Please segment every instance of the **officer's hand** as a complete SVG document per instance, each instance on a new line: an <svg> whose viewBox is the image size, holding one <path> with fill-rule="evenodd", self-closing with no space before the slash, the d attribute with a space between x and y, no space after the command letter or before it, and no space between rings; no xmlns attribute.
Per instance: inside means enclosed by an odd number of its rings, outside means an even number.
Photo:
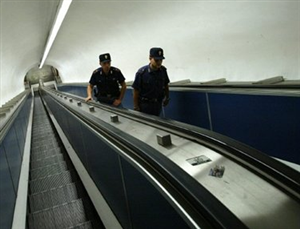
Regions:
<svg viewBox="0 0 300 229"><path fill-rule="evenodd" d="M163 105L164 107L167 106L170 100L169 98L165 98L163 101Z"/></svg>
<svg viewBox="0 0 300 229"><path fill-rule="evenodd" d="M86 98L85 101L86 102L91 101L92 100L92 96L91 98L90 96Z"/></svg>
<svg viewBox="0 0 300 229"><path fill-rule="evenodd" d="M113 106L117 106L116 107L120 105L121 104L121 100L118 99L114 100L113 105Z"/></svg>

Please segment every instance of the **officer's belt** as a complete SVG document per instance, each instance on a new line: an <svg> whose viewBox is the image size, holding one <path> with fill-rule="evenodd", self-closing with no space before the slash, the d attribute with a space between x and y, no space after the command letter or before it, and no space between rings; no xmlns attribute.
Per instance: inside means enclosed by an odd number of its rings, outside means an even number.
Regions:
<svg viewBox="0 0 300 229"><path fill-rule="evenodd" d="M97 96L104 97L110 98L114 96L111 94L101 93ZM116 97L116 96L115 95L115 97Z"/></svg>
<svg viewBox="0 0 300 229"><path fill-rule="evenodd" d="M155 98L150 98L142 97L141 100L143 102L147 102L152 103L159 102L159 100Z"/></svg>

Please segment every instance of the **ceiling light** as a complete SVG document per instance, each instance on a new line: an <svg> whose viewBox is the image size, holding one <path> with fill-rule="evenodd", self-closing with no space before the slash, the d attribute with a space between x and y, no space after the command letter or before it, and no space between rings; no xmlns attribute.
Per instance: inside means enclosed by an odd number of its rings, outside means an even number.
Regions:
<svg viewBox="0 0 300 229"><path fill-rule="evenodd" d="M61 25L65 17L72 2L72 0L62 0L60 3L60 5L58 11L56 15L55 21L52 28L49 36L47 42L42 59L39 67L40 69L42 68L50 50L58 32Z"/></svg>

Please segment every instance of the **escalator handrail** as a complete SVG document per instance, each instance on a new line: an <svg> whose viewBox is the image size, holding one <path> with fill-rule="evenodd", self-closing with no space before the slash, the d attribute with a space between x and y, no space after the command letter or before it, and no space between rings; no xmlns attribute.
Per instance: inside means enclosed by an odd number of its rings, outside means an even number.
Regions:
<svg viewBox="0 0 300 229"><path fill-rule="evenodd" d="M232 159L238 163L247 167L265 179L272 182L278 187L299 201L300 197L299 195L300 191L300 173L294 169L263 153L258 150L225 136L209 130L180 122L163 118L157 118L156 116L146 115L142 113L125 109L120 109L98 103L99 102L89 102L89 104L102 109L107 110L134 120L138 120L145 123L150 126L155 126L176 134L180 133L191 140L196 141L209 147L223 155ZM72 94L59 92L56 91L55 93L63 94L78 101L85 102L83 98Z"/></svg>
<svg viewBox="0 0 300 229"><path fill-rule="evenodd" d="M96 117L91 114L84 112L79 107L72 107L61 102L54 96L51 97L58 103L58 105L69 111L94 129L99 133L107 138L116 145L123 149L126 148L138 155L134 158L139 161L139 163L148 165L146 169L152 169L152 173L156 173L155 177L161 177L170 184L169 187L173 187L173 193L176 192L179 196L183 197L181 204L191 211L195 221L197 221L205 219L213 228L247 228L235 215L204 187L192 177L189 175L177 165L153 148L145 143L137 139L115 127Z"/></svg>

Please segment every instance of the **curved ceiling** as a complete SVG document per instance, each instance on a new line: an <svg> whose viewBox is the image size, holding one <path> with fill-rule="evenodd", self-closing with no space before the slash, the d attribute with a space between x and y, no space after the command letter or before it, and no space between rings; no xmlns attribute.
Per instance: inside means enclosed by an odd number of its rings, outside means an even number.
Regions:
<svg viewBox="0 0 300 229"><path fill-rule="evenodd" d="M294 1L209 1L152 1L148 0L132 1L84 1L74 0L71 5L45 64L53 66L59 70L63 82L88 82L92 71L98 67L98 57L101 53L110 52L112 57L112 65L120 68L128 81L132 81L138 68L148 63L148 53L150 48L154 46L160 46L164 48L166 59L164 63L168 69L171 81L190 79L194 81L206 81L224 77L229 81L253 81L275 76L281 75L288 79L299 79L300 67L300 1ZM8 99L24 90L23 81L24 77L29 70L39 65L45 47L46 41L54 19L59 2L46 0L33 1L29 0L1 1L1 77L0 85L1 91L0 104L4 104Z"/></svg>

